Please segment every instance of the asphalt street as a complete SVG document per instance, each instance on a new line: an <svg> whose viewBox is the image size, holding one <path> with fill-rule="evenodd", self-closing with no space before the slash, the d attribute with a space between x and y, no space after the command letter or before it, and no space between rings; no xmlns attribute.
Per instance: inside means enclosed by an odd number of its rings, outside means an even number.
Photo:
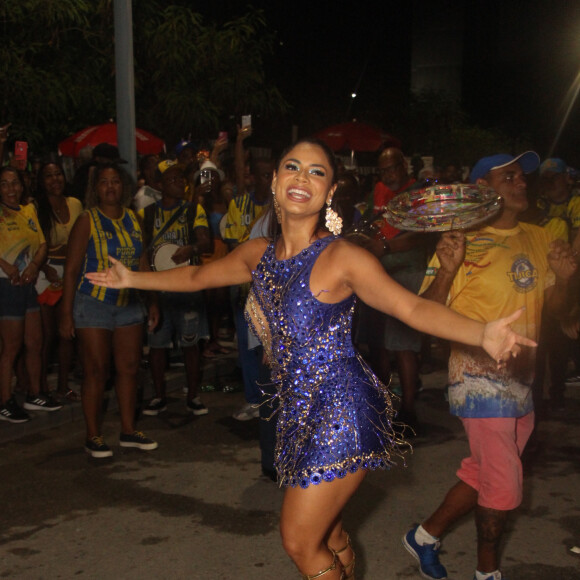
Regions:
<svg viewBox="0 0 580 580"><path fill-rule="evenodd" d="M293 580L300 577L282 549L278 532L278 517L283 491L261 474L257 419L240 423L230 416L243 402L242 392L228 388L239 384L234 355L205 363L203 385L211 384L215 390L201 394L210 411L207 416L195 417L186 412L181 367L172 367L169 378L171 400L168 410L157 417L140 417L138 427L160 443L156 451L121 450L118 444L119 421L112 393L102 431L115 452L111 459L95 460L83 452L84 426L79 403L68 404L58 413L35 413L32 421L21 426L0 422L0 483L3 501L0 513L0 578L45 579L75 578L144 580L161 578ZM454 473L468 446L459 421L449 415L445 398L445 369L423 376L424 389L419 395L418 412L425 429L405 463L391 470L370 473L347 508L344 519L357 551L357 579L385 580L420 578L416 564L401 545L401 535L432 512L455 479ZM503 572L511 580L580 580L580 556L572 550L580 544L580 413L580 386L567 389L568 404L566 410L543 421L525 459L525 494L523 504L512 516L503 550ZM472 580L475 563L475 531L471 518L464 519L443 538L441 558L451 579ZM151 397L146 369L143 373L144 399Z"/></svg>

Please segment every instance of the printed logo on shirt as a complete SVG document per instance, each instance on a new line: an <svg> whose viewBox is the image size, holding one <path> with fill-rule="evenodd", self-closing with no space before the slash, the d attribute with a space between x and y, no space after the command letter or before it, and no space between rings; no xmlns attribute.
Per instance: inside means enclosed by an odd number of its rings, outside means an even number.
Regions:
<svg viewBox="0 0 580 580"><path fill-rule="evenodd" d="M491 263L487 256L489 252L496 248L508 249L509 247L491 237L479 236L466 241L466 252L464 264L467 268L477 268L481 269L489 267Z"/></svg>
<svg viewBox="0 0 580 580"><path fill-rule="evenodd" d="M526 255L518 255L515 258L511 268L507 275L516 291L522 293L526 293L533 290L537 286L538 272Z"/></svg>

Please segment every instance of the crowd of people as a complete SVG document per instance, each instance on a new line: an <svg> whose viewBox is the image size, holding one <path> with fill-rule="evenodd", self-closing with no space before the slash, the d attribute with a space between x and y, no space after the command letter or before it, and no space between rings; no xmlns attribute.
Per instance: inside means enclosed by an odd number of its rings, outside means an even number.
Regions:
<svg viewBox="0 0 580 580"><path fill-rule="evenodd" d="M368 471L391 465L423 428L414 408L422 370L428 366L431 337L441 337L449 346L449 410L463 422L471 451L456 473L459 480L432 515L403 536L403 544L418 562L423 577L444 580L448 574L439 560L440 538L452 523L473 510L478 534L476 580L500 580L499 545L509 512L519 505L522 495L521 455L537 421L549 410L563 406L568 367L578 360L580 313L577 297L576 231L580 225L580 196L575 196L573 171L559 158L540 160L536 153L495 154L480 159L466 176L454 163L437 172L410 167L402 151L391 147L382 151L370 180L340 166L330 148L315 139L301 139L275 159L250 156L245 143L252 130L241 126L232 145L224 136L207 148L184 140L171 155L142 157L138 187L132 184L114 145L99 144L69 182L57 157L40 164L34 175L7 159L0 170L0 419L14 423L29 421L29 411L55 412L70 401L81 400L86 424L85 450L96 459L114 454L101 433L103 398L108 382L114 385L120 408L120 445L150 451L158 443L136 428L137 376L146 340L153 391L142 413L155 416L168 410L165 376L170 348L179 348L184 362L187 412L202 416L210 412L200 398L201 362L231 352L219 339L224 322L234 328L246 403L233 416L242 421L260 417L262 472L286 489L281 518L282 544L304 578L354 578L355 557L350 538L342 526L342 511ZM492 187L502 199L502 209L472 231L435 234L401 232L381 218L387 203L397 195L431 185L464 182ZM80 394L69 387L69 376L75 357L83 375ZM56 389L46 381L51 362L59 362ZM395 369L400 380L400 398L389 387ZM25 394L21 405L14 392L14 376ZM550 376L549 400L543 390L547 368ZM0 140L6 141L6 127L0 129Z"/></svg>

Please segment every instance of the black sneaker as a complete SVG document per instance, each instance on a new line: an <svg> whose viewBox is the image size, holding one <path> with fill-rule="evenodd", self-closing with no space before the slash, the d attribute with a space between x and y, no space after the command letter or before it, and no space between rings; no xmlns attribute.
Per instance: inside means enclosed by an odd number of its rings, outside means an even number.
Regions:
<svg viewBox="0 0 580 580"><path fill-rule="evenodd" d="M131 447L138 448L142 450L153 450L158 447L158 443L155 441L145 436L145 434L139 431L135 431L131 434L120 434L120 447Z"/></svg>
<svg viewBox="0 0 580 580"><path fill-rule="evenodd" d="M209 412L207 408L201 401L198 396L195 398L187 401L187 406L188 410L192 412L196 416L205 415Z"/></svg>
<svg viewBox="0 0 580 580"><path fill-rule="evenodd" d="M167 403L166 398L153 398L149 403L143 410L143 415L155 416L167 409Z"/></svg>
<svg viewBox="0 0 580 580"><path fill-rule="evenodd" d="M105 444L102 436L95 436L90 439L87 439L84 447L85 451L95 458L100 458L111 457L113 454L112 450Z"/></svg>
<svg viewBox="0 0 580 580"><path fill-rule="evenodd" d="M49 395L40 394L36 395L30 395L30 394L26 396L25 401L23 405L24 409L29 410L50 411L48 412L56 411L61 409L63 405L57 402Z"/></svg>
<svg viewBox="0 0 580 580"><path fill-rule="evenodd" d="M13 423L22 423L30 421L30 416L18 405L14 397L9 398L4 405L0 405L0 420L7 421Z"/></svg>

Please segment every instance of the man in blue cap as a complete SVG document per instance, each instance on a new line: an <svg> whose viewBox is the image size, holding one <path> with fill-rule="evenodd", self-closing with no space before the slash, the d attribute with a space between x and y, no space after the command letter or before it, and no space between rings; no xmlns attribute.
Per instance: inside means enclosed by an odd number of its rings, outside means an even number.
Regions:
<svg viewBox="0 0 580 580"><path fill-rule="evenodd" d="M446 570L439 562L439 537L460 517L474 510L478 539L476 580L500 580L498 548L509 512L522 502L522 468L520 456L533 429L534 417L531 387L533 376L535 349L523 348L517 357L502 368L480 349L452 343L449 364L449 411L461 419L470 445L470 456L463 460L457 474L459 479L433 514L403 537L403 545L419 561L422 577L440 580L447 578ZM492 187L503 199L502 209L490 222L476 230L467 232L452 231L443 235L427 271L421 292L424 297L448 305L456 311L484 321L503 316L521 308L523 313L513 325L514 330L537 341L543 302L556 314L566 308L568 281L577 267L570 249L565 242L555 241L547 231L537 226L520 222L519 215L528 208L525 175L538 169L540 159L535 152L529 151L515 157L503 153L480 159L470 174L471 183Z"/></svg>
<svg viewBox="0 0 580 580"><path fill-rule="evenodd" d="M543 209L547 217L558 217L566 219L568 211L568 204L570 200L571 192L571 184L568 173L568 166L562 159L556 158L547 158L540 166L539 173L540 177L539 182L539 193L538 206Z"/></svg>

